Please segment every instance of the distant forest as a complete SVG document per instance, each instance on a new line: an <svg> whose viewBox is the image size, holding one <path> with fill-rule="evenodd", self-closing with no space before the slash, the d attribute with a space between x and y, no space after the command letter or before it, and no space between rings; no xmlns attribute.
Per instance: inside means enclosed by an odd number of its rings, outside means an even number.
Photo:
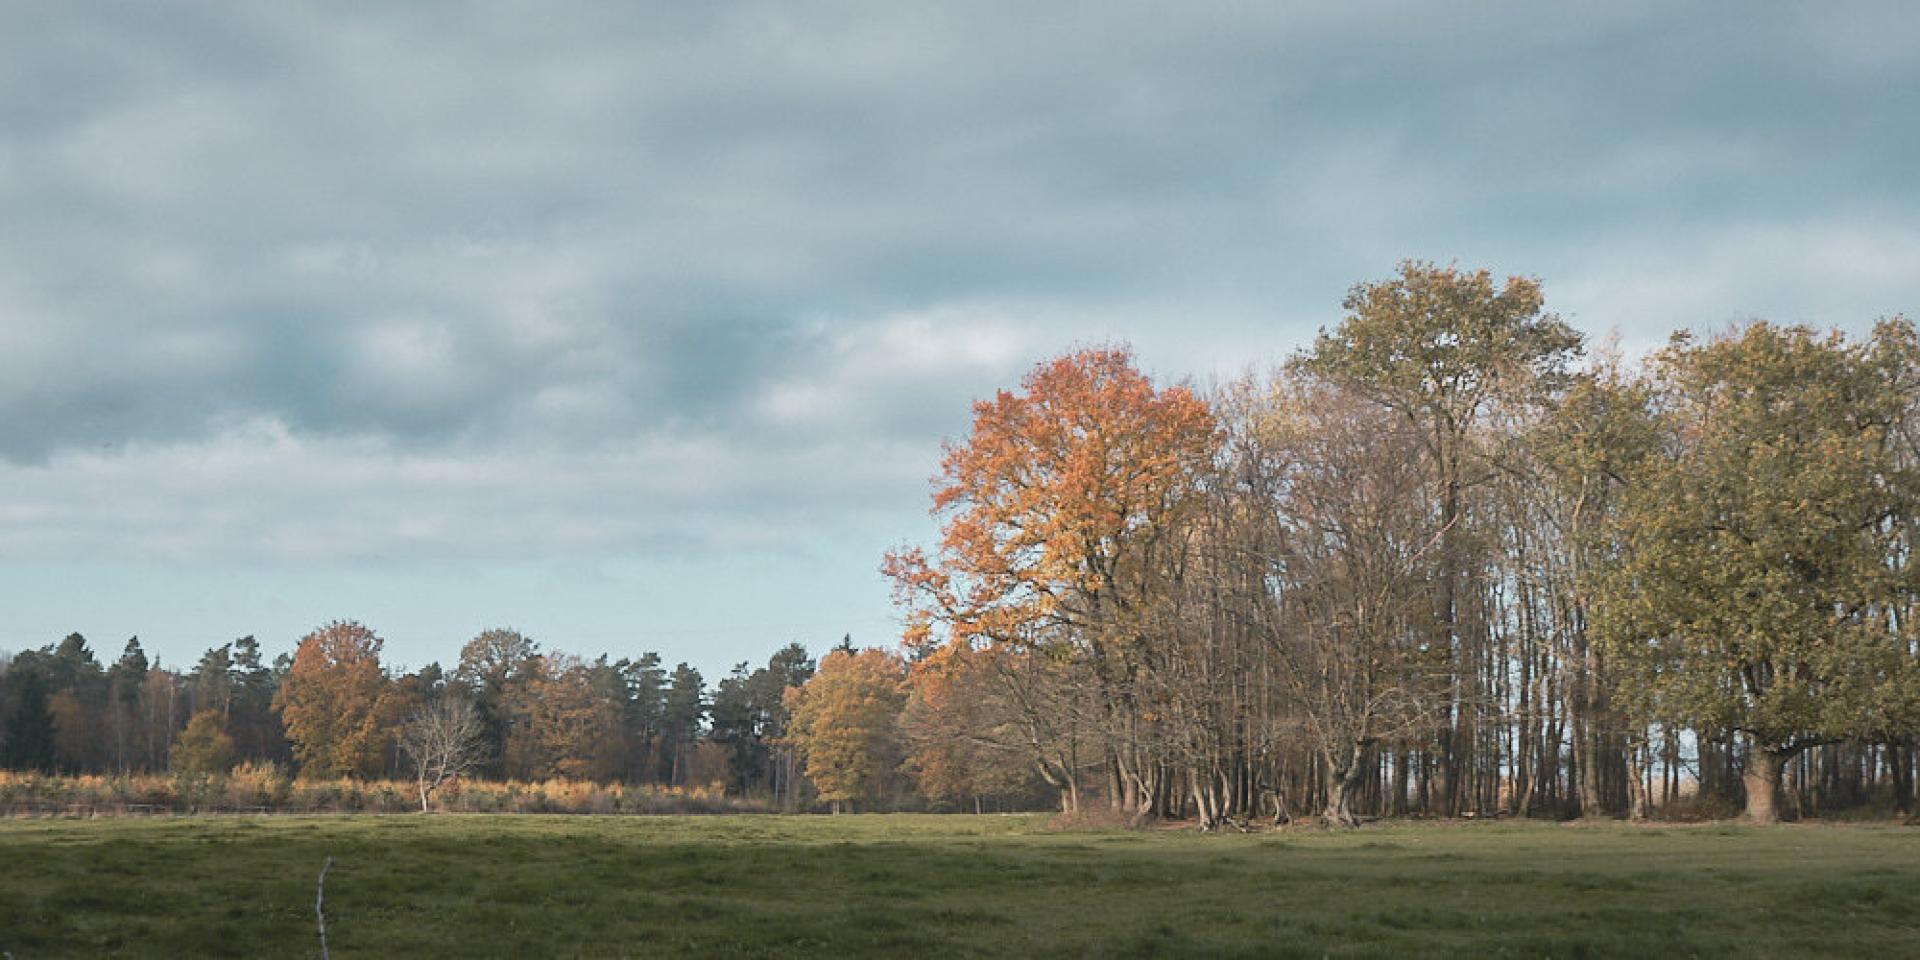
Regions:
<svg viewBox="0 0 1920 960"><path fill-rule="evenodd" d="M816 663L798 644L782 648L757 670L743 664L713 687L685 662L668 671L656 653L614 660L602 655L590 661L543 647L510 628L484 631L465 645L451 671L435 663L409 673L390 672L381 662L383 639L355 621L327 624L301 640L295 653L265 663L253 636L211 648L187 671L151 664L138 639L128 639L119 658L104 666L79 633L0 663L0 758L7 769L78 774L221 773L238 764L274 766L309 778L410 779L418 772L404 742L409 720L427 719L444 700L460 701L472 709L471 737L457 773L480 778L532 781L559 778L669 786L697 785L788 802L797 767L792 750L784 745L784 691L812 676Z"/></svg>
<svg viewBox="0 0 1920 960"><path fill-rule="evenodd" d="M1850 811L1912 812L1920 715L1920 336L1905 318L1882 319L1858 337L1760 321L1706 334L1681 333L1642 359L1596 349L1546 307L1539 281L1409 261L1392 278L1353 287L1340 322L1278 368L1210 387L1153 382L1125 348L1082 349L1038 364L1021 384L976 403L970 435L947 446L932 495L941 537L883 558L907 624L899 649L835 649L817 661L795 644L708 687L698 672L657 658L580 660L505 629L474 637L451 670L388 671L375 633L350 620L322 626L271 665L250 637L214 648L185 673L151 666L136 640L104 667L78 635L0 666L0 759L9 769L107 774L170 771L219 776L237 764L273 764L302 776L413 779L425 807L435 786L458 776L704 785L785 808L975 808L1049 804L1075 816L1195 818L1209 828L1309 815L1348 826L1368 817L1745 815L1758 822Z"/></svg>

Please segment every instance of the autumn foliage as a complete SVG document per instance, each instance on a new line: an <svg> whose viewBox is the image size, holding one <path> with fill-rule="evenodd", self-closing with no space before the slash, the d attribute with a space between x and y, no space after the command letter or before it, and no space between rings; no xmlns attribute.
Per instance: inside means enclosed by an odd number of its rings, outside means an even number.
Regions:
<svg viewBox="0 0 1920 960"><path fill-rule="evenodd" d="M298 646L290 669L275 698L304 777L377 776L399 707L379 663L383 641L366 627L351 621L335 621L307 635Z"/></svg>
<svg viewBox="0 0 1920 960"><path fill-rule="evenodd" d="M952 641L1020 642L1030 640L1036 623L1088 622L1128 602L1129 579L1140 575L1142 554L1170 531L1171 518L1216 444L1209 406L1184 385L1157 390L1124 347L1080 351L1043 364L1026 377L1020 394L1004 390L976 404L969 441L946 448L933 497L933 511L946 517L938 550L932 557L916 547L889 553L883 566L909 610L908 643L930 645L942 629Z"/></svg>
<svg viewBox="0 0 1920 960"><path fill-rule="evenodd" d="M911 665L908 680L909 695L899 723L908 748L906 764L924 798L961 807L978 806L983 797L1018 796L1031 793L1037 777L1014 712L1004 704L1001 671L1017 668L1012 664L1024 654L997 648L948 646Z"/></svg>
<svg viewBox="0 0 1920 960"><path fill-rule="evenodd" d="M866 804L884 798L896 775L902 752L897 725L905 699L905 666L899 657L885 650L872 649L856 652L834 650L821 659L816 674L802 686L787 689L785 703L791 715L789 739L801 752L807 777L813 782L820 798L838 810L853 803Z"/></svg>
<svg viewBox="0 0 1920 960"><path fill-rule="evenodd" d="M552 777L603 780L611 778L620 760L621 732L618 706L592 685L587 666L577 658L565 655L538 659L529 681L525 730L526 749L537 775Z"/></svg>

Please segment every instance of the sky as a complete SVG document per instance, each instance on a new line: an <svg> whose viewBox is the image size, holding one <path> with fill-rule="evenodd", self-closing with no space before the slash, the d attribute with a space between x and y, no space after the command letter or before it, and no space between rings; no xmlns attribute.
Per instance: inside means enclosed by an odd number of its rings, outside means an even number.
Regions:
<svg viewBox="0 0 1920 960"><path fill-rule="evenodd" d="M1342 294L1410 257L1542 278L1549 307L1591 335L1643 351L1678 327L1712 330L1755 317L1860 330L1882 315L1920 312L1920 18L1907 3L913 3L0 3L0 649L33 648L80 630L107 659L131 636L178 666L210 646L250 633L273 655L335 618L366 622L397 664L449 663L476 632L510 625L555 650L688 660L711 677L787 643L889 645L899 624L877 564L886 548L935 536L927 501L942 442L964 438L971 400L1014 385L1038 361L1081 346L1129 342L1156 379L1203 383L1280 361L1339 319Z"/></svg>

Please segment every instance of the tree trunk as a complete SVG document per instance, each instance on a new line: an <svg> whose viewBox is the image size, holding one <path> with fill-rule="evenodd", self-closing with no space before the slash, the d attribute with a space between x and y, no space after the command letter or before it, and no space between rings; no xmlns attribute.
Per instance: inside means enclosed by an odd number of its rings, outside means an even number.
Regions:
<svg viewBox="0 0 1920 960"><path fill-rule="evenodd" d="M1910 741L1903 738L1891 741L1887 746L1888 765L1892 788L1894 809L1897 814L1904 817L1912 815L1913 773Z"/></svg>
<svg viewBox="0 0 1920 960"><path fill-rule="evenodd" d="M1331 827L1354 827L1358 823L1351 810L1351 803L1354 792L1365 777L1367 745L1361 741L1350 745L1346 757L1337 759L1331 752L1326 757L1325 776L1327 800L1322 819Z"/></svg>
<svg viewBox="0 0 1920 960"><path fill-rule="evenodd" d="M1079 803L1080 798L1077 778L1070 774L1057 784L1062 813L1069 816L1077 814L1080 808Z"/></svg>
<svg viewBox="0 0 1920 960"><path fill-rule="evenodd" d="M1397 816L1404 816L1408 811L1409 772L1413 751L1407 748L1402 748L1396 752L1392 781L1393 787L1391 813Z"/></svg>
<svg viewBox="0 0 1920 960"><path fill-rule="evenodd" d="M1204 779L1195 772L1188 775L1190 793L1197 809L1197 814L1201 831L1211 831L1216 824L1215 813L1210 803Z"/></svg>
<svg viewBox="0 0 1920 960"><path fill-rule="evenodd" d="M1742 779L1746 794L1745 818L1754 824L1773 824L1778 822L1776 801L1785 755L1784 751L1755 744L1751 747Z"/></svg>
<svg viewBox="0 0 1920 960"><path fill-rule="evenodd" d="M1602 817L1605 813L1602 793L1600 755L1602 736L1593 729L1595 716L1596 655L1589 645L1581 654L1575 688L1574 710L1575 749L1578 753L1579 781L1578 797L1581 817L1587 820Z"/></svg>
<svg viewBox="0 0 1920 960"><path fill-rule="evenodd" d="M1461 736L1467 713L1461 672L1465 644L1460 632L1459 597L1458 525L1462 511L1458 453L1452 442L1458 430L1448 419L1446 434L1440 438L1437 447L1441 483L1443 488L1439 535L1441 608L1440 613L1443 647L1447 651L1450 686L1449 702L1443 706L1442 740L1435 782L1442 816L1453 817L1459 814L1459 793L1464 761Z"/></svg>
<svg viewBox="0 0 1920 960"><path fill-rule="evenodd" d="M1649 789L1646 777L1650 764L1650 747L1644 739L1636 738L1630 740L1627 747L1628 775L1626 783L1629 795L1629 818L1636 821L1647 820L1650 814Z"/></svg>

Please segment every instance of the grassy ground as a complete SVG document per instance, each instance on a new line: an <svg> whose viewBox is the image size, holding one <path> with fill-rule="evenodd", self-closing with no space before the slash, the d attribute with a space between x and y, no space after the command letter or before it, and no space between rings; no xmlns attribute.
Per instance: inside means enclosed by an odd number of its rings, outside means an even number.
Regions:
<svg viewBox="0 0 1920 960"><path fill-rule="evenodd" d="M1046 833L1042 818L982 816L711 817L706 818L481 816L300 817L0 821L0 948L20 960L50 956L315 956L314 875L330 854L326 913L333 956L1313 956L1913 956L1920 953L1920 830L1896 827L1583 827L1540 825L1377 826L1341 834Z"/></svg>

